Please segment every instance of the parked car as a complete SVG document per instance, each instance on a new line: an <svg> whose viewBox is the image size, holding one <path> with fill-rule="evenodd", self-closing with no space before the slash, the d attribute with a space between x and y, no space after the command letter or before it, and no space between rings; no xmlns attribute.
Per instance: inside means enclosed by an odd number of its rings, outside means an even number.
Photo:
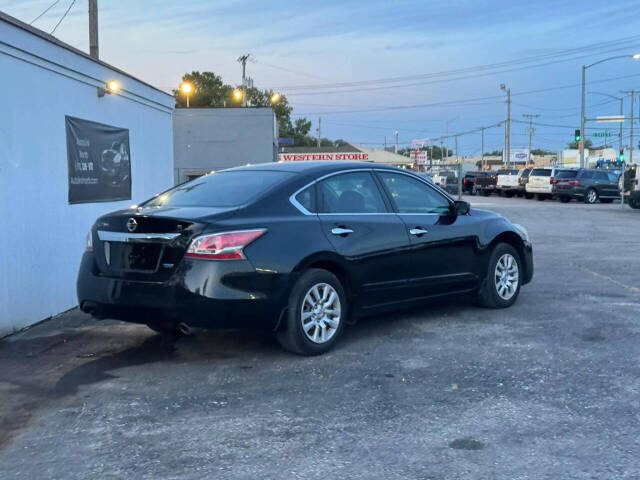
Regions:
<svg viewBox="0 0 640 480"><path fill-rule="evenodd" d="M439 172L433 176L433 182L438 186L447 192L453 195L458 193L459 186L458 183L458 172L454 170L445 170Z"/></svg>
<svg viewBox="0 0 640 480"><path fill-rule="evenodd" d="M563 170L558 170L554 173L554 177L552 190L552 194L562 202L567 204L573 197L573 187L578 184L576 180L579 170L577 169L565 169Z"/></svg>
<svg viewBox="0 0 640 480"><path fill-rule="evenodd" d="M525 189L532 199L534 195L539 200L544 200L552 197L553 189L553 183L554 179L553 175L554 167L538 167L532 169L528 176Z"/></svg>
<svg viewBox="0 0 640 480"><path fill-rule="evenodd" d="M577 170L561 170L555 174L554 181L554 194L558 196L562 201L566 202L572 199L580 200L591 204L595 203L599 200L604 203L610 202L617 198L621 198L618 188L618 180L620 176L616 171L599 169L579 169Z"/></svg>
<svg viewBox="0 0 640 480"><path fill-rule="evenodd" d="M638 164L632 164L624 171L619 180L619 190L623 195L624 201L629 204L631 208L640 209L640 188L639 184L640 174L640 169Z"/></svg>
<svg viewBox="0 0 640 480"><path fill-rule="evenodd" d="M481 171L470 171L472 172L467 172L463 178L462 183L462 189L463 193L465 193L473 195L477 193L476 188L475 190L477 178L482 177L488 177L488 173Z"/></svg>
<svg viewBox="0 0 640 480"><path fill-rule="evenodd" d="M524 168L519 171L518 176L518 195L527 198L532 198L533 194L526 193L526 186L527 180L532 168Z"/></svg>
<svg viewBox="0 0 640 480"><path fill-rule="evenodd" d="M471 193L473 195L480 194L484 196L489 196L495 191L496 183L496 177L495 172L487 171L484 176L480 176L476 177L475 181L472 188Z"/></svg>
<svg viewBox="0 0 640 480"><path fill-rule="evenodd" d="M533 274L532 247L526 230L495 213L470 208L467 202L457 201L415 174L393 167L357 162L292 162L249 166L216 172L177 186L142 203L99 217L89 231L76 285L81 310L101 318L107 317L149 325L151 329L172 335L196 327L257 327L274 332L284 349L303 355L319 354L328 351L340 337L345 325L360 316L443 297L474 297L483 306L498 308L511 306Z"/></svg>
<svg viewBox="0 0 640 480"><path fill-rule="evenodd" d="M519 182L518 181L518 169L502 169L497 171L496 180L496 190L500 196L503 194L507 197L511 197L518 193Z"/></svg>

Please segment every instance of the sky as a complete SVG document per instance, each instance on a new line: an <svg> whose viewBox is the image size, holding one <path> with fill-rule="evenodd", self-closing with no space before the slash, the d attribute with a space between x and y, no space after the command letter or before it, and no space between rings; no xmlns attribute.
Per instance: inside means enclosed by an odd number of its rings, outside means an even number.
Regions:
<svg viewBox="0 0 640 480"><path fill-rule="evenodd" d="M194 70L215 72L231 85L241 83L240 55L250 53L253 61L246 66L257 88L273 88L285 94L294 108L293 117L305 116L313 120L313 134L321 116L322 136L377 147L392 143L397 129L400 148L417 139L437 139L446 133L456 134L499 123L506 118L506 104L501 82L512 90L512 149L528 146L527 114L536 114L532 146L557 151L567 146L580 122L580 66L622 54L630 57L598 64L587 70L587 116L619 114L619 101L600 94L622 96L621 91L640 88L640 60L631 60L631 54L640 52L640 0L595 1L591 0L522 1L514 0L384 1L380 0L268 1L190 0L99 0L100 58L165 91L176 88L183 74ZM53 35L82 50L88 51L88 25L87 0L77 0ZM29 24L55 0L0 1L0 10ZM73 0L60 0L32 25L50 33ZM481 150L481 134L475 132L458 136L458 155L478 155ZM504 131L502 126L485 129L485 151L503 148ZM590 124L586 134L608 130L617 136L617 124ZM628 144L629 122L624 125L624 139ZM624 101L625 115L629 115L629 96ZM445 141L452 150L456 142L451 138ZM593 138L595 145L603 144L601 138Z"/></svg>

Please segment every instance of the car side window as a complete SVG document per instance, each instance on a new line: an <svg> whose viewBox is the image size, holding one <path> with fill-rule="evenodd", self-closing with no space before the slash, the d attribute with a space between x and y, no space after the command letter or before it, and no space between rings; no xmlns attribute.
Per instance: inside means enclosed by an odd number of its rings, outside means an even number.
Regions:
<svg viewBox="0 0 640 480"><path fill-rule="evenodd" d="M318 213L386 213L386 208L379 189L369 171L357 171L332 176L318 182Z"/></svg>
<svg viewBox="0 0 640 480"><path fill-rule="evenodd" d="M600 180L608 182L609 180L607 175L606 172L596 172L596 174L595 178L598 180Z"/></svg>
<svg viewBox="0 0 640 480"><path fill-rule="evenodd" d="M295 196L296 201L309 212L314 213L316 212L315 203L315 189L313 184L300 192Z"/></svg>
<svg viewBox="0 0 640 480"><path fill-rule="evenodd" d="M450 202L446 197L432 188L422 182L407 175L388 172L378 172L398 209L398 213L406 213L427 214L432 213L441 214L448 213L450 208Z"/></svg>
<svg viewBox="0 0 640 480"><path fill-rule="evenodd" d="M583 171L581 175L581 178L584 179L592 179L593 177L593 172L589 171Z"/></svg>
<svg viewBox="0 0 640 480"><path fill-rule="evenodd" d="M607 172L608 180L609 182L613 183L617 183L618 181L618 175L614 173Z"/></svg>

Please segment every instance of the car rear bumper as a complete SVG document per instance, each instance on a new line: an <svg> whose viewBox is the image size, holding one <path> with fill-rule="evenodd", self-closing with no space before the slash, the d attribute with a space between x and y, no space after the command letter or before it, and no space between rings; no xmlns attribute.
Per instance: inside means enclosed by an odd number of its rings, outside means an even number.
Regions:
<svg viewBox="0 0 640 480"><path fill-rule="evenodd" d="M526 186L526 192L531 193L552 194L552 190L551 185L547 186L536 186L528 184Z"/></svg>
<svg viewBox="0 0 640 480"><path fill-rule="evenodd" d="M77 292L79 305L82 310L101 318L111 318L131 322L171 327L183 322L192 327L209 328L254 327L273 329L277 323L280 312L285 305L290 275L267 272L257 272L247 260L220 261L184 259L169 280L164 282L154 282L104 276L97 270L92 253L85 253L82 260L77 281Z"/></svg>

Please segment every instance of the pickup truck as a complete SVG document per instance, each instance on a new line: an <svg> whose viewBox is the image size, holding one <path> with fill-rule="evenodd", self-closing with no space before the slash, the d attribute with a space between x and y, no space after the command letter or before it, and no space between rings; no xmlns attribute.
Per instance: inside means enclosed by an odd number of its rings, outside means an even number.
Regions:
<svg viewBox="0 0 640 480"><path fill-rule="evenodd" d="M496 183L496 176L491 172L485 172L485 175L476 177L471 191L471 195L480 194L484 196L488 196L495 191Z"/></svg>
<svg viewBox="0 0 640 480"><path fill-rule="evenodd" d="M449 193L454 195L458 193L458 180L456 171L441 171L433 176L433 183L437 185L441 188Z"/></svg>
<svg viewBox="0 0 640 480"><path fill-rule="evenodd" d="M497 171L496 191L497 191L499 195L503 194L507 197L511 197L519 192L519 188L518 169L502 169Z"/></svg>

